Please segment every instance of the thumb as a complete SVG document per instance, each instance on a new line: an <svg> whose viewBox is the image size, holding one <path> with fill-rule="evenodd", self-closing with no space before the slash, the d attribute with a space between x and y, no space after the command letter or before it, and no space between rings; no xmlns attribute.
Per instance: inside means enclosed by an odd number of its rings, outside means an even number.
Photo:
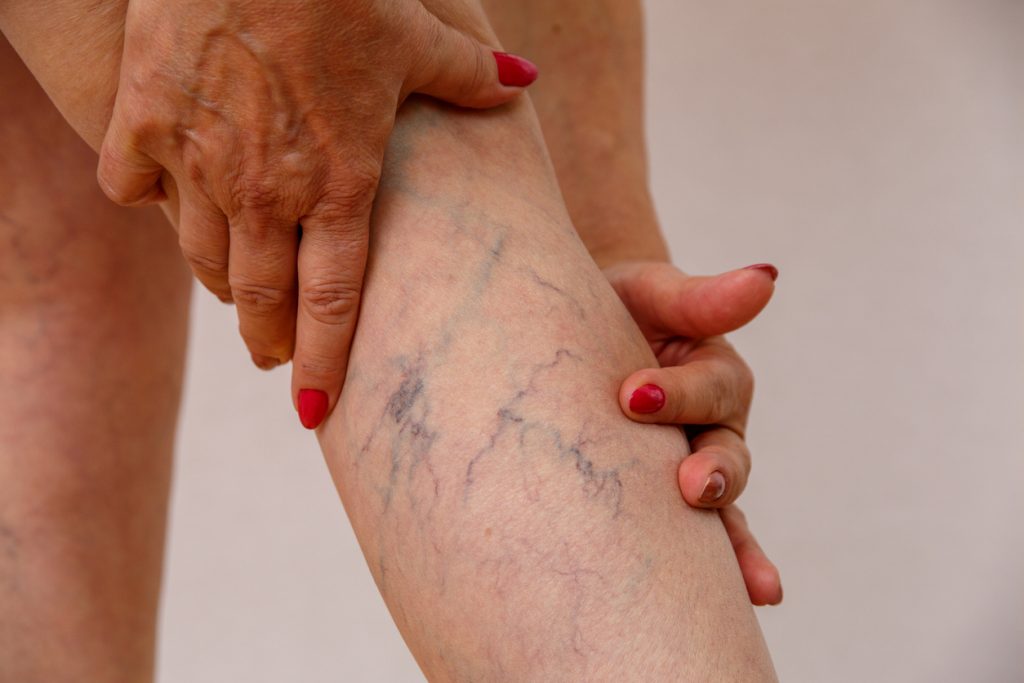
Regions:
<svg viewBox="0 0 1024 683"><path fill-rule="evenodd" d="M642 329L692 338L705 338L731 332L748 323L766 306L774 291L774 271L761 267L751 267L732 271L715 276L689 276L668 263L624 264L606 270L609 280L627 308Z"/></svg>
<svg viewBox="0 0 1024 683"><path fill-rule="evenodd" d="M115 203L125 206L136 206L163 201L167 197L161 186L160 179L164 169L160 164L138 149L135 143L136 137L126 123L120 106L115 105L115 110L101 147L97 179L102 191Z"/></svg>
<svg viewBox="0 0 1024 683"><path fill-rule="evenodd" d="M539 71L533 63L521 57L496 51L429 14L429 30L433 36L429 53L409 78L410 91L425 94L460 106L476 108L489 108L510 101L536 80Z"/></svg>

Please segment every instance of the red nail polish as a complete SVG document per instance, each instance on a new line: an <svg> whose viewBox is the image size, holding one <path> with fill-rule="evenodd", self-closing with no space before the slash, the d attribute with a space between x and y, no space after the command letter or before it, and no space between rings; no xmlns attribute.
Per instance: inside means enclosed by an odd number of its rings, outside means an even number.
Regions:
<svg viewBox="0 0 1024 683"><path fill-rule="evenodd" d="M306 389L301 389L298 394L298 410L301 423L306 428L311 430L317 428L323 420L326 414L328 406L328 398L326 393L320 390Z"/></svg>
<svg viewBox="0 0 1024 683"><path fill-rule="evenodd" d="M714 471L708 478L700 497L700 502L706 504L710 504L720 499L725 494L726 482L724 477L719 471Z"/></svg>
<svg viewBox="0 0 1024 683"><path fill-rule="evenodd" d="M533 83L538 78L538 69L533 63L521 57L502 52L495 51L493 54L497 64L499 80L503 86L526 87Z"/></svg>
<svg viewBox="0 0 1024 683"><path fill-rule="evenodd" d="M744 269L757 270L761 270L767 273L773 281L777 280L779 273L778 269L774 265L765 263L766 264L757 264L745 267Z"/></svg>
<svg viewBox="0 0 1024 683"><path fill-rule="evenodd" d="M629 406L630 410L636 413L647 414L655 413L663 408L665 404L666 398L665 392L659 387L653 384L647 384L636 389L631 396L629 402Z"/></svg>

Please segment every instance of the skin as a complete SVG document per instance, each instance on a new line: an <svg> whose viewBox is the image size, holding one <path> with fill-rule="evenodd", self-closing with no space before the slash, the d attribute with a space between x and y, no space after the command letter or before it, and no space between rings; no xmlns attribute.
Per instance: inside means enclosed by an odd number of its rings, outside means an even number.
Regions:
<svg viewBox="0 0 1024 683"><path fill-rule="evenodd" d="M679 429L635 423L622 414L614 395L621 377L655 362L649 345L577 237L565 210L532 112L526 103L479 116L422 103L403 110L391 145L376 208L364 305L342 401L318 434L327 462L373 575L404 638L429 680L774 680L774 674L726 534L717 514L688 508L676 489L676 472L687 447Z"/></svg>
<svg viewBox="0 0 1024 683"><path fill-rule="evenodd" d="M770 296L771 279L762 268L736 270L713 278L686 276L669 263L628 261L603 269L606 276L630 312L663 367L635 371L620 387L619 401L624 413L636 421L684 425L693 453L679 464L678 486L688 505L719 510L736 553L751 601L756 605L779 604L784 597L779 572L757 543L742 512L734 503L746 484L752 462L745 441L746 423L753 392L753 376L748 366L722 334L740 328L764 304L766 287ZM652 414L639 414L629 408L633 388L653 384L666 389L666 407Z"/></svg>
<svg viewBox="0 0 1024 683"><path fill-rule="evenodd" d="M120 76L100 150L98 184L113 201L128 206L170 200L176 205L179 239L183 254L199 280L224 301L235 301L241 334L256 364L265 370L292 359L292 393L299 406L302 390L331 409L340 391L357 316L368 237L368 224L385 144L398 106L409 93L420 92L465 106L490 107L519 95L525 82L503 85L492 49L453 29L419 0L356 0L255 3L244 0L132 0L91 4L88 13L121 11L123 43ZM16 1L8 12L33 12Z"/></svg>
<svg viewBox="0 0 1024 683"><path fill-rule="evenodd" d="M0 99L0 259L0 515L0 680L32 683L146 681L151 677L174 434L183 366L191 277L177 250L175 237L158 209L130 210L114 206L93 183L96 155L63 120L5 41L0 40L0 91L18 95Z"/></svg>
<svg viewBox="0 0 1024 683"><path fill-rule="evenodd" d="M532 57L544 76L530 88L571 220L588 249L644 333L662 368L646 368L627 377L618 391L623 412L636 421L699 426L689 430L694 454L679 465L679 487L687 503L698 507L729 508L744 489L750 468L750 453L745 442L747 419L753 393L753 374L723 335L747 324L768 302L774 290L774 279L766 269L739 270L712 278L688 277L671 264L648 187L644 116L643 23L640 0L483 0L489 18L506 48ZM783 595L778 571L762 552L739 510L729 510L727 528L736 547L751 599L756 604L778 604ZM655 413L641 414L629 409L633 391L650 383L662 388L667 397L664 407ZM724 486L718 499L701 500L713 476L721 476Z"/></svg>
<svg viewBox="0 0 1024 683"><path fill-rule="evenodd" d="M92 27L101 29L91 33L87 30L91 21L98 21L99 15L94 13L87 16L77 24L84 30L81 34L83 40L77 45L84 53L77 57L66 52L41 50L42 42L23 41L23 53L28 55L38 74L50 74L49 78L43 78L59 106L67 112L71 112L70 120L81 130L93 130L92 139L96 143L96 131L102 132L103 106L94 104L87 106L81 105L91 96L98 102L110 101L108 96L113 88L101 81L90 83L78 76L78 71L73 65L85 63L90 59L97 59L101 64L104 60L92 55L108 55L116 51L109 48L117 41L117 33L99 23ZM77 629L92 628L94 633L97 623L105 623L110 627L106 631L109 636L104 647L98 648L98 653L93 659L97 664L97 668L88 675L77 676L74 680L142 680L141 675L134 675L145 669L147 647L151 658L151 639L145 626L146 620L132 622L132 628L117 628L126 622L124 614L146 612L147 606L150 612L155 604L155 599L139 599L123 592L103 594L103 599L89 599L94 593L82 590L78 600L85 607L94 611L86 627L81 621L76 624ZM76 572L70 570L68 562L62 558L48 557L50 573L44 581L37 571L27 572L24 565L17 563L9 565L22 581L37 581L40 588L47 589L62 583L73 584L77 581ZM91 221L89 225L83 225L63 214L59 216L47 215L32 220L48 222L56 228L52 238L38 229L35 233L40 236L39 256L45 259L59 235L70 226L91 230L95 228ZM29 181L41 187L46 187L54 171L46 169L37 176L25 178L22 169L39 162L37 154L27 152L24 156L24 164L18 164L19 173L11 173L10 181ZM47 625L36 631L30 629L25 632L25 638L22 642L32 643L33 647L19 650L20 656L24 657L27 651L31 656L33 649L46 653L45 649L38 646L46 643L51 636L60 635ZM133 552L123 535L119 537L112 533L118 528L118 519L112 515L97 520L93 534L105 534L121 543L121 548L127 548L129 553ZM12 423L6 433L7 437L1 442L5 446L31 436L36 425L30 421L26 425L20 422ZM36 16L34 26L45 32L59 29L61 22L70 20L67 16L62 17L58 10ZM168 403L176 403L177 389L173 383L167 386L150 384L145 387L148 392L144 397L152 403L166 405L153 399L162 395L171 397ZM143 272L147 275L152 275L152 271L142 267L150 258L153 252L151 244L145 248L141 248L137 254L132 254L120 265L131 271L126 264L130 261L138 266L134 272ZM110 338L98 340L92 348L82 340L78 341L83 353L87 357L90 350L101 352L108 351L115 355L124 348L119 346ZM109 272L110 267L119 267L101 259L97 263L104 263L107 268L96 268L94 272L90 271L90 260L76 262L83 272L73 273L71 278L76 284L80 283L84 274L90 274L98 279L100 274ZM30 367L39 361L40 354L48 352L44 339L42 344L27 345L22 351L25 364ZM10 623L13 629L24 630L24 623L31 622L38 623L39 616L38 607L41 602L36 602L36 612L27 611L20 617L15 614ZM105 213L98 204L94 210L90 210L86 213L97 222L109 221L116 226L119 214L110 212L110 206ZM113 650L119 653L117 659L143 662L142 666L136 672L124 673L128 670L123 664L115 670L110 664ZM108 442L101 442L98 446L89 440L75 443L80 454L91 459L95 457L94 450L102 450ZM135 339L135 350L141 357L152 351L154 357L159 357L163 350L159 343L147 345L141 340ZM96 575L104 574L111 570L110 562L104 562L105 557L87 556ZM82 410L82 405L97 405L86 397L72 405L69 400L69 410L76 410L91 418L89 422L95 427L97 423L95 419L96 413ZM38 136L40 142L33 149L45 148L46 145L54 146L66 137L55 137L52 129ZM47 71L54 65L65 68L63 73L76 73L76 78L66 78L62 84L59 78L53 78L54 73L62 73L59 67L54 71ZM39 118L38 109L43 106L41 103L19 115L23 120L32 117ZM174 290L174 282L158 279L161 295ZM162 503L159 496L145 496L147 502L158 502L151 508L158 509L162 524ZM95 383L90 387L94 393L96 386L108 382L109 375L102 374L92 378ZM122 437L118 429L109 429L104 434L103 439L116 440ZM53 469L39 473L44 486L49 486L48 478L55 475ZM58 489L51 494L57 500L68 499L69 495L65 489ZM36 661L44 663L49 666L56 666L56 658L34 657ZM19 530L24 524L24 519L15 514L12 527ZM149 595L155 595L155 589L151 588L158 583L158 574L155 582L147 578L147 583L150 587ZM52 671L48 671L48 675L41 675L38 680L57 680ZM127 405L139 405L140 401L137 395L132 395L132 401L125 401ZM75 529L58 529L54 533L65 531L72 535L80 532ZM166 413L162 419L166 420L168 415L173 423L173 405ZM74 375L77 370L69 367L61 371L68 375ZM35 204L46 204L38 199L27 203L29 210ZM80 183L84 175L79 169L71 178L78 178ZM57 576L58 572L53 571L58 567L62 567L66 570L62 576ZM105 315L117 319L117 311L107 311ZM138 377L145 377L145 373L132 373L127 379ZM140 218L139 213L126 214L135 217L135 228ZM126 657L125 652L140 652L136 657ZM4 19L8 20L5 30L11 28L9 13ZM108 674L109 678L104 678L98 673L101 669ZM17 680L34 680L28 676L19 676ZM147 320L135 323L135 325L152 324ZM15 193L19 202L23 197L22 192ZM89 41L90 35L97 43L90 46ZM147 534L138 534L151 540L154 536ZM69 166L66 164L60 167L66 173ZM105 652L106 659L106 669L102 669ZM12 118L16 125L21 125L18 118ZM124 482L131 485L136 487L139 482ZM54 522L61 522L64 518L55 517ZM46 21L55 22L56 25L47 26ZM20 481L12 477L2 481ZM100 72L85 70L85 73L95 74ZM110 383L115 386L117 382L116 376ZM160 338L164 340L175 337L171 335ZM86 165L80 164L75 168L84 169ZM19 186L18 182L14 182L7 185ZM158 449L153 449L154 453L163 453ZM54 411L51 405L44 409ZM79 488L84 492L88 488L83 486ZM19 35L8 30L9 35ZM160 234L157 230L146 232ZM129 285L122 283L118 287L124 287ZM133 567L138 575L139 567ZM155 437L161 436L158 429ZM68 634L74 633L73 629L69 629ZM144 477L146 473L140 473L140 478ZM123 638L116 634L126 634ZM89 659L83 655L82 661ZM23 482L25 474L20 475ZM98 45L100 49L91 49ZM88 158L87 152L82 158ZM81 206L90 206L86 202ZM152 291L142 287L143 291ZM36 460L25 458L30 462ZM170 437L165 433L168 442ZM80 320L76 324L84 324ZM16 661L12 658L6 661ZM184 322L179 324L183 328ZM74 634L67 637L74 638ZM66 420L62 424L68 424ZM122 224L124 219L121 215Z"/></svg>
<svg viewBox="0 0 1024 683"><path fill-rule="evenodd" d="M667 261L668 253L648 190L644 114L643 25L640 0L482 0L496 34L509 49L526 51L544 75L529 91L541 121L570 216L590 254L601 267L628 261Z"/></svg>

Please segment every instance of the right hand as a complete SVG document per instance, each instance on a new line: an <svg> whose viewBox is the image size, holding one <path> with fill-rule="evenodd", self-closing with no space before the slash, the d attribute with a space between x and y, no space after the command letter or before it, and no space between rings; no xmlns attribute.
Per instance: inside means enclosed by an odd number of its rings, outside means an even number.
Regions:
<svg viewBox="0 0 1024 683"><path fill-rule="evenodd" d="M536 77L536 68L525 60L498 52L443 22L419 0L275 0L129 0L120 81L98 168L99 183L109 197L121 205L138 205L170 199L176 205L181 248L198 279L222 300L236 303L241 334L256 365L266 369L293 359L292 397L305 427L315 428L332 409L341 390L357 316L368 247L369 219L387 142L399 105L413 91L468 107L491 107L513 99Z"/></svg>

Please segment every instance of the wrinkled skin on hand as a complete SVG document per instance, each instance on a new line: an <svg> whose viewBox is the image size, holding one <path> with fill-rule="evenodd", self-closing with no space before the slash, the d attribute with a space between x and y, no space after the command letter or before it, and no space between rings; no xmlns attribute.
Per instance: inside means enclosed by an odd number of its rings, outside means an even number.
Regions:
<svg viewBox="0 0 1024 683"><path fill-rule="evenodd" d="M268 369L294 358L293 397L301 388L325 392L329 410L340 392L357 315L367 253L369 217L380 174L384 149L400 103L415 91L468 107L489 107L511 100L535 74L527 61L505 56L503 72L492 49L445 23L419 0L288 0L260 3L237 0L131 0L128 6L120 81L110 125L102 146L98 178L105 193L120 204L135 205L169 199L177 206L181 248L197 278L221 299L237 304L241 333L256 365ZM445 0L438 9L453 12L460 0Z"/></svg>
<svg viewBox="0 0 1024 683"><path fill-rule="evenodd" d="M733 504L745 487L752 463L745 441L746 425L753 396L754 374L723 335L747 324L762 310L772 296L777 271L769 266L747 268L712 277L688 276L666 262L626 262L607 267L604 272L650 344L662 367L636 371L622 383L619 400L624 413L636 421L680 425L686 429L694 452L682 461L679 470L679 486L685 501L693 507L719 508L753 604L777 604L783 599L779 573L752 536L743 513ZM653 385L663 389L664 405L659 410L642 414L631 408L631 399L638 388Z"/></svg>

